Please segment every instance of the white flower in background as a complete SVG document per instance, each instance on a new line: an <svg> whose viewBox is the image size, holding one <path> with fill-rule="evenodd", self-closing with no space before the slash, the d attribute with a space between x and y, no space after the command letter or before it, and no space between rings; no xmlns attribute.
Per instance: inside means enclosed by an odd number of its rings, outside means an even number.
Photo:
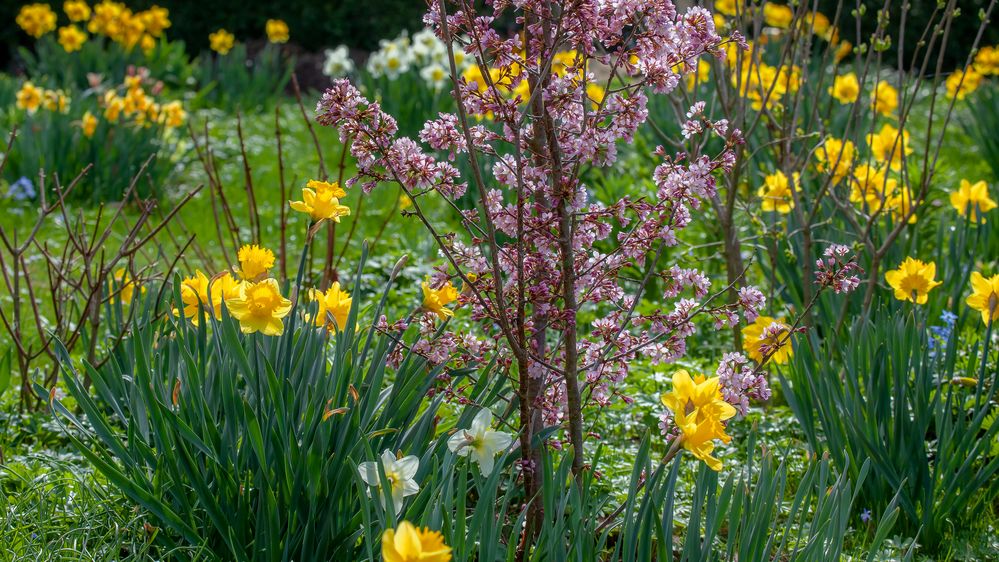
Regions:
<svg viewBox="0 0 999 562"><path fill-rule="evenodd" d="M370 75L375 78L379 78L385 75L385 63L383 54L381 51L377 51L372 53L367 60L365 68Z"/></svg>
<svg viewBox="0 0 999 562"><path fill-rule="evenodd" d="M323 66L323 73L330 77L341 77L351 73L354 69L354 61L350 58L347 45L341 45L336 48L331 50L327 49L325 52L326 57Z"/></svg>
<svg viewBox="0 0 999 562"><path fill-rule="evenodd" d="M435 63L421 69L420 72L421 77L432 87L436 90L441 90L448 84L450 77L448 70L439 64Z"/></svg>
<svg viewBox="0 0 999 562"><path fill-rule="evenodd" d="M419 467L419 459L414 455L398 458L390 450L386 450L382 453L380 462L386 477L391 486L392 507L396 515L400 514L405 498L419 493L419 487L414 478ZM377 461L366 461L358 465L358 470L363 481L370 486L377 488L378 497L384 502L385 497L381 487L381 481Z"/></svg>
<svg viewBox="0 0 999 562"><path fill-rule="evenodd" d="M431 61L437 60L442 56L446 56L446 49L444 43L434 34L432 30L425 28L413 36L412 52L417 62L421 64L425 64Z"/></svg>
<svg viewBox="0 0 999 562"><path fill-rule="evenodd" d="M402 74L408 71L410 67L410 59L403 51L397 50L384 52L382 60L384 64L384 73L388 78L393 80L397 78Z"/></svg>
<svg viewBox="0 0 999 562"><path fill-rule="evenodd" d="M459 429L448 439L448 446L451 451L460 456L466 456L470 454L477 463L483 476L488 476L492 472L494 465L494 457L511 445L512 438L509 434L490 430L493 415L489 409L482 409L474 418L470 428L466 430Z"/></svg>

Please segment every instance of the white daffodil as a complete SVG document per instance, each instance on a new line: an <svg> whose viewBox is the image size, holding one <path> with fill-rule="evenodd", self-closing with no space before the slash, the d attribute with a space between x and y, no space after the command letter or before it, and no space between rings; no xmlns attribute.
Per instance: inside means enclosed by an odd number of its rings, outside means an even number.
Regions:
<svg viewBox="0 0 999 562"><path fill-rule="evenodd" d="M499 453L505 450L512 443L512 438L509 434L490 430L492 415L490 409L482 409L475 417L469 429L459 429L448 439L448 446L451 451L460 456L467 456L471 454L473 459L478 463L481 473L485 476L491 475L494 465L494 457Z"/></svg>
<svg viewBox="0 0 999 562"><path fill-rule="evenodd" d="M335 49L325 51L326 57L323 67L323 73L334 78L347 75L353 72L354 68L354 64L349 55L348 48L344 45L340 45Z"/></svg>
<svg viewBox="0 0 999 562"><path fill-rule="evenodd" d="M441 90L447 85L450 80L450 76L449 71L439 64L431 64L431 65L424 67L420 72L421 77L435 90Z"/></svg>
<svg viewBox="0 0 999 562"><path fill-rule="evenodd" d="M419 467L419 459L414 455L398 458L389 450L385 450L381 456L381 462L386 478L391 486L392 507L396 515L401 512L405 497L416 495L419 491L419 487L414 479ZM359 464L358 469L362 480L367 484L378 489L378 495L384 503L385 496L381 489L381 481L378 468L378 463L374 461L368 461Z"/></svg>

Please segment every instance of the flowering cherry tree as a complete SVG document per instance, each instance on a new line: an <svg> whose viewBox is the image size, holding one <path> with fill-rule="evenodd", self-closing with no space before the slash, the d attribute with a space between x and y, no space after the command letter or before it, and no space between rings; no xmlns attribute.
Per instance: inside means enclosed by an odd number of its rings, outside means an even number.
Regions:
<svg viewBox="0 0 999 562"><path fill-rule="evenodd" d="M424 292L462 283L459 299L485 334L501 334L500 356L515 381L520 420L521 467L528 499L538 490L538 456L532 438L545 426L562 425L565 437L552 440L572 446L575 473L584 468L583 413L587 406L628 399L616 387L629 373L629 363L641 355L656 364L670 363L683 355L697 315L706 315L719 327L734 327L741 313L752 321L765 303L761 291L744 286L734 304L715 306L709 280L701 271L670 265L671 248L715 191L716 176L731 169L742 136L724 121L711 121L700 102L691 107L681 128L685 137L716 135L722 140L718 154L655 153L661 162L651 178L636 178L636 197L599 201L583 180L586 169L615 166L618 144L630 142L647 117L648 95L666 95L678 86L703 54L722 58L724 49L709 12L696 6L680 13L669 0L486 1L484 7L468 0L432 1L424 19L450 50L452 92L458 111L429 119L417 139L399 137L395 120L345 79L336 80L317 105L319 123L335 127L357 161L357 175L347 183L368 191L385 182L400 184L412 201L412 210L437 242L443 260ZM724 387L725 398L743 410L747 397L765 394L755 374L743 373L742 359L726 356L718 370L737 383ZM423 209L443 206L457 213L462 232L446 232ZM499 17L513 15L519 33L507 35L496 29ZM476 61L470 72L460 73L454 62L456 49ZM467 164L463 174L454 163L460 156ZM647 291L654 278L663 291ZM641 300L658 304L652 309L638 306Z"/></svg>

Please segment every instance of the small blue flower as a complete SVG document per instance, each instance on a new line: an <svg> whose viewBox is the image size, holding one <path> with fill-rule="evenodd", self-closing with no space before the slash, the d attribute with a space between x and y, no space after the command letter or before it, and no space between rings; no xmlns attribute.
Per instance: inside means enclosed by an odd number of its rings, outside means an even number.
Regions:
<svg viewBox="0 0 999 562"><path fill-rule="evenodd" d="M867 523L871 520L871 512L869 509L865 508L866 509L863 509L860 515L862 522Z"/></svg>
<svg viewBox="0 0 999 562"><path fill-rule="evenodd" d="M930 326L929 329L931 336L928 340L930 358L935 358L937 354L938 349L946 346L950 339L957 319L956 315L948 311L944 311L939 318L945 324L941 326Z"/></svg>
<svg viewBox="0 0 999 562"><path fill-rule="evenodd" d="M24 176L23 176L10 185L6 196L16 201L22 201L33 200L37 194L35 189L31 180Z"/></svg>

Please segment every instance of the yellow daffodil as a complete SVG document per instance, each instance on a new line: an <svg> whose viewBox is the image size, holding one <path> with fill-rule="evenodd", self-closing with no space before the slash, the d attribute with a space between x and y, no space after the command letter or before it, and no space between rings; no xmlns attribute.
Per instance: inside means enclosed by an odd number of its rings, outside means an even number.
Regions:
<svg viewBox="0 0 999 562"><path fill-rule="evenodd" d="M781 214L787 214L794 207L793 192L797 190L799 182L799 173L793 173L791 182L782 171L778 170L771 174L764 177L764 185L759 188L758 193L763 211L775 211Z"/></svg>
<svg viewBox="0 0 999 562"><path fill-rule="evenodd" d="M228 54L233 47L235 42L235 38L233 34L224 29L219 29L209 35L210 49L222 55Z"/></svg>
<svg viewBox="0 0 999 562"><path fill-rule="evenodd" d="M431 288L429 278L422 283L422 288L424 297L423 308L438 315L441 320L445 320L454 315L453 311L445 306L458 299L458 290L448 281L442 287L435 289Z"/></svg>
<svg viewBox="0 0 999 562"><path fill-rule="evenodd" d="M128 9L121 3L108 0L104 0L93 7L93 17L89 19L87 27L91 33L109 36L115 36L120 33L121 25L121 19Z"/></svg>
<svg viewBox="0 0 999 562"><path fill-rule="evenodd" d="M902 167L903 157L912 154L913 150L909 145L909 135L907 131L900 131L889 124L884 124L878 133L867 134L866 140L876 161L888 163L891 169L898 170Z"/></svg>
<svg viewBox="0 0 999 562"><path fill-rule="evenodd" d="M139 45L144 54L149 55L153 52L156 46L156 40L151 34L145 33L147 34L143 34L139 42Z"/></svg>
<svg viewBox="0 0 999 562"><path fill-rule="evenodd" d="M96 130L98 123L97 119L89 110L84 113L81 119L80 125L83 135L87 138L92 138Z"/></svg>
<svg viewBox="0 0 999 562"><path fill-rule="evenodd" d="M213 303L218 302L224 302L239 296L239 292L244 282L238 280L228 272L218 275L211 280L209 286L210 299ZM216 311L217 315L221 315L221 306L217 306Z"/></svg>
<svg viewBox="0 0 999 562"><path fill-rule="evenodd" d="M278 19L268 19L266 22L265 29L269 42L277 44L286 43L289 39L290 34L288 25L285 21Z"/></svg>
<svg viewBox="0 0 999 562"><path fill-rule="evenodd" d="M197 327L201 318L211 307L217 318L221 313L221 295L215 295L218 303L218 308L209 296L209 280L205 274L198 270L195 275L182 280L180 289L181 299L184 305L183 314Z"/></svg>
<svg viewBox="0 0 999 562"><path fill-rule="evenodd" d="M842 104L844 104L856 102L860 94L860 85L855 73L851 72L844 75L835 77L833 84L828 90L830 95Z"/></svg>
<svg viewBox="0 0 999 562"><path fill-rule="evenodd" d="M727 16L733 16L737 15L737 3L743 0L715 0L714 5L716 11ZM745 8L742 8L741 12L745 12Z"/></svg>
<svg viewBox="0 0 999 562"><path fill-rule="evenodd" d="M950 200L951 204L961 216L968 217L970 221L975 222L985 223L985 214L996 207L998 203L989 197L988 187L985 181L979 181L973 184L963 178L958 189L950 193Z"/></svg>
<svg viewBox="0 0 999 562"><path fill-rule="evenodd" d="M19 109L25 110L30 114L35 113L42 104L43 91L35 86L32 82L26 80L16 94L16 101L15 106Z"/></svg>
<svg viewBox="0 0 999 562"><path fill-rule="evenodd" d="M588 99L590 100L592 109L597 109L602 104L606 94L606 92L602 86L593 82L589 82L586 86L586 94Z"/></svg>
<svg viewBox="0 0 999 562"><path fill-rule="evenodd" d="M835 63L839 63L849 55L853 52L853 46L851 42L847 41L842 41L837 48L834 54L834 59Z"/></svg>
<svg viewBox="0 0 999 562"><path fill-rule="evenodd" d="M714 445L713 441L717 439L727 444L732 438L725 433L724 421L733 418L737 412L734 406L724 401L720 391L718 376L705 379L702 375L693 380L685 369L674 373L671 391L661 396L662 403L673 412L673 421L680 431L681 445L714 471L721 470L722 464L720 460L712 456Z"/></svg>
<svg viewBox="0 0 999 562"><path fill-rule="evenodd" d="M885 279L894 290L894 295L898 300L909 301L919 304L925 304L928 299L928 292L942 283L934 280L935 274L935 262L926 263L908 256L897 269L885 272Z"/></svg>
<svg viewBox="0 0 999 562"><path fill-rule="evenodd" d="M444 543L443 536L438 532L425 528L420 530L407 521L401 521L396 529L387 529L382 535L382 556L385 562L449 562L451 558L451 548Z"/></svg>
<svg viewBox="0 0 999 562"><path fill-rule="evenodd" d="M291 311L292 302L281 295L278 283L275 279L269 278L255 283L250 282L242 284L237 295L226 301L226 305L231 315L240 322L240 330L244 333L260 332L266 335L277 336L282 334L284 329L283 319Z"/></svg>
<svg viewBox="0 0 999 562"><path fill-rule="evenodd" d="M42 104L45 109L62 113L68 113L70 102L70 98L64 90L60 89L58 90L42 90Z"/></svg>
<svg viewBox="0 0 999 562"><path fill-rule="evenodd" d="M74 25L69 25L59 28L58 33L58 42L66 52L74 52L80 50L87 39L87 34Z"/></svg>
<svg viewBox="0 0 999 562"><path fill-rule="evenodd" d="M182 126L186 120L187 114L180 101L171 101L162 106L161 117L166 128L171 129Z"/></svg>
<svg viewBox="0 0 999 562"><path fill-rule="evenodd" d="M970 307L980 312L983 320L987 325L999 319L999 274L986 278L979 272L972 272L971 277L971 282L973 293L966 300L966 304Z"/></svg>
<svg viewBox="0 0 999 562"><path fill-rule="evenodd" d="M81 0L66 0L63 5L63 9L70 21L77 22L83 22L89 20L91 15L91 9L85 1Z"/></svg>
<svg viewBox="0 0 999 562"><path fill-rule="evenodd" d="M296 211L308 214L314 222L329 219L340 223L340 217L347 216L351 213L349 207L340 204L339 198L347 196L345 191L336 183L314 180L310 180L302 191L303 201L289 201L290 207Z"/></svg>
<svg viewBox="0 0 999 562"><path fill-rule="evenodd" d="M885 201L885 206L889 211L894 221L905 221L910 224L917 223L917 215L910 212L912 201L912 196L910 191L906 186L902 186L897 190L889 193Z"/></svg>
<svg viewBox="0 0 999 562"><path fill-rule="evenodd" d="M339 282L335 282L325 293L314 289L310 291L310 298L318 303L318 310L315 320L315 326L324 326L331 331L338 331L346 326L352 302L350 294L342 290Z"/></svg>
<svg viewBox="0 0 999 562"><path fill-rule="evenodd" d="M868 213L872 214L879 211L884 205L889 196L896 190L897 180L887 178L884 170L865 164L856 167L853 171L850 181L851 188L850 201L862 205Z"/></svg>
<svg viewBox="0 0 999 562"><path fill-rule="evenodd" d="M57 15L47 4L41 3L34 3L22 6L15 20L18 26L29 35L33 37L38 38L55 29L57 21Z"/></svg>
<svg viewBox="0 0 999 562"><path fill-rule="evenodd" d="M852 166L855 152L855 146L852 141L833 138L827 138L821 146L815 151L815 158L817 162L816 168L820 172L830 173L836 182L847 176Z"/></svg>
<svg viewBox="0 0 999 562"><path fill-rule="evenodd" d="M871 110L885 116L889 116L893 114L898 104L898 91L889 83L885 81L879 80L872 89L871 94Z"/></svg>
<svg viewBox="0 0 999 562"><path fill-rule="evenodd" d="M772 2L766 2L763 6L763 18L767 25L778 28L788 28L794 17L794 13L791 8L785 5L776 4Z"/></svg>
<svg viewBox="0 0 999 562"><path fill-rule="evenodd" d="M275 255L271 250L254 244L255 245L245 245L240 248L237 255L240 264L238 273L243 280L251 281L267 273L275 265Z"/></svg>
<svg viewBox="0 0 999 562"><path fill-rule="evenodd" d="M124 304L130 304L133 298L136 285L128 272L125 268L120 268L114 272L110 285L111 296L109 302L113 304L120 301ZM140 286L140 294L146 294L146 287Z"/></svg>
<svg viewBox="0 0 999 562"><path fill-rule="evenodd" d="M710 65L705 61L699 61L697 64L697 71L695 72L686 73L684 77L686 84L686 88L688 92L692 92L698 85L706 83L710 77Z"/></svg>
<svg viewBox="0 0 999 562"><path fill-rule="evenodd" d="M986 46L979 49L975 57L973 65L977 73L984 75L999 75L999 46Z"/></svg>
<svg viewBox="0 0 999 562"><path fill-rule="evenodd" d="M816 36L821 37L827 40L831 40L834 36L833 32L835 28L832 27L829 18L825 15L819 12L811 12L803 18L806 28L811 30Z"/></svg>
<svg viewBox="0 0 999 562"><path fill-rule="evenodd" d="M107 121L111 123L117 123L121 115L124 110L125 104L123 99L119 97L110 97L110 99L106 98L106 102L104 116Z"/></svg>
<svg viewBox="0 0 999 562"><path fill-rule="evenodd" d="M169 18L169 10L156 5L154 5L146 10L135 15L141 20L147 35L152 38L157 38L162 36L163 32L173 24Z"/></svg>
<svg viewBox="0 0 999 562"><path fill-rule="evenodd" d="M764 357L768 355L770 360L778 364L786 364L793 355L793 349L790 336L790 327L782 321L768 316L758 316L753 323L745 327L741 331L743 338L743 348L752 359L757 362L762 362Z"/></svg>
<svg viewBox="0 0 999 562"><path fill-rule="evenodd" d="M946 92L948 99L964 100L968 94L974 92L981 84L983 77L974 68L970 67L962 71L956 71L949 75L945 82Z"/></svg>

